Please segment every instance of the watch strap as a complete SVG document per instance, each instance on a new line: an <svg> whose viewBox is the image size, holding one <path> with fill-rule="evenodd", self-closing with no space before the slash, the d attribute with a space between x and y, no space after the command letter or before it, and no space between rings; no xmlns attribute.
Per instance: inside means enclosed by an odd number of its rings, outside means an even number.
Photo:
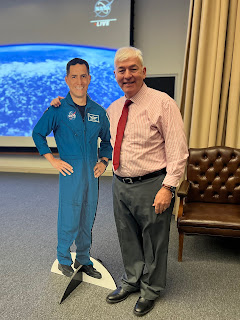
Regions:
<svg viewBox="0 0 240 320"><path fill-rule="evenodd" d="M101 159L100 162L102 162L107 168L108 164L108 161L107 161L103 159Z"/></svg>
<svg viewBox="0 0 240 320"><path fill-rule="evenodd" d="M176 187L171 186L163 184L162 183L162 187L168 190L172 193L172 197L176 196L175 195L175 193Z"/></svg>

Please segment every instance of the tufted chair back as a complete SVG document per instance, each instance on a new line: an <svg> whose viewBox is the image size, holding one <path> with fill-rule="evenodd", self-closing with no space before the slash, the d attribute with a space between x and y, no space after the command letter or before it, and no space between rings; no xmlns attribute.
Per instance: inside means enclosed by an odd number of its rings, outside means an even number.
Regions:
<svg viewBox="0 0 240 320"><path fill-rule="evenodd" d="M187 179L190 183L190 186L188 194L184 201L189 202L204 202L232 204L240 204L240 150L227 147L209 147L211 148L189 149L189 156L187 170Z"/></svg>

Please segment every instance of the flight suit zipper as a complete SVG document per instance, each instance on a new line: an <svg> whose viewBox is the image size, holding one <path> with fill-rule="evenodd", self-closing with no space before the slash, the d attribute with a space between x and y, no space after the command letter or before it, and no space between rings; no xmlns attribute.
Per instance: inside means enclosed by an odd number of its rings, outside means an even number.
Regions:
<svg viewBox="0 0 240 320"><path fill-rule="evenodd" d="M86 116L88 108L86 103L84 118L85 119L83 119L81 114L79 110L75 105L73 106L80 116L81 120L83 124L83 128L84 140L84 146L82 146L84 150L84 153L83 151L85 161L87 162L87 152L86 147L87 149L86 142L87 142L86 139Z"/></svg>

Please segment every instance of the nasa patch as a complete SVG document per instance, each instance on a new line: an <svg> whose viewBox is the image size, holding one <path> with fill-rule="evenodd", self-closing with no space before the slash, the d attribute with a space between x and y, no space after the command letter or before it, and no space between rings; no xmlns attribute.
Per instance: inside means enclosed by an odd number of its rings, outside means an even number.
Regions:
<svg viewBox="0 0 240 320"><path fill-rule="evenodd" d="M71 111L70 111L68 115L68 119L71 120L75 120L76 118L76 110L75 112Z"/></svg>

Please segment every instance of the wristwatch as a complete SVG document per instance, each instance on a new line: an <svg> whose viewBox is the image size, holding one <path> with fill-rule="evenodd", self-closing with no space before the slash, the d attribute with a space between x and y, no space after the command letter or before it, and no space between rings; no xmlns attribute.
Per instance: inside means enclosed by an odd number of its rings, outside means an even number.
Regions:
<svg viewBox="0 0 240 320"><path fill-rule="evenodd" d="M170 191L171 191L172 195L172 199L175 195L175 193L176 187L171 186L163 184L162 183L162 187Z"/></svg>
<svg viewBox="0 0 240 320"><path fill-rule="evenodd" d="M101 159L100 162L102 162L107 168L108 164L108 161L107 161L103 159Z"/></svg>

